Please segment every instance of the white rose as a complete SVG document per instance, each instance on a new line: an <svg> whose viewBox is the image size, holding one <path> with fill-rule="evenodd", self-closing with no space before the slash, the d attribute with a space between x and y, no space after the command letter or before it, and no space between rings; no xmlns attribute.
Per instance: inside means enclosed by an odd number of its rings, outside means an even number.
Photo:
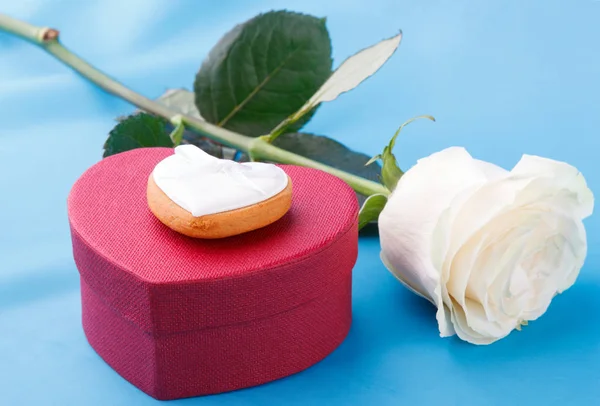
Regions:
<svg viewBox="0 0 600 406"><path fill-rule="evenodd" d="M462 339L475 344L488 344L508 335L511 331L544 314L554 296L569 288L575 281L586 256L587 247L585 229L581 221L593 212L593 196L579 170L568 164L526 154L510 172L492 164L473 159L464 148L452 147L422 159L401 178L379 218L382 261L391 272L411 290L437 305L437 319L441 337L456 334Z"/></svg>

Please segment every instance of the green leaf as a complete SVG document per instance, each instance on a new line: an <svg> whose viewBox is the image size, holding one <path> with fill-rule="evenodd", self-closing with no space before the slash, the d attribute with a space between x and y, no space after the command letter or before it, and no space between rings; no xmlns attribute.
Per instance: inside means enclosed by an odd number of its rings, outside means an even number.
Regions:
<svg viewBox="0 0 600 406"><path fill-rule="evenodd" d="M180 88L181 89L169 89L155 100L161 104L177 113L197 118L203 120L194 102L194 93L188 90Z"/></svg>
<svg viewBox="0 0 600 406"><path fill-rule="evenodd" d="M168 89L161 95L154 100L176 113L193 117L201 120L205 120L201 117L197 108L194 103L194 93L186 89L180 88ZM116 120L121 121L127 117L120 117ZM135 114L142 112L142 110L136 110Z"/></svg>
<svg viewBox="0 0 600 406"><path fill-rule="evenodd" d="M201 116L197 108L194 103L194 93L186 89L179 88L177 89L169 89L155 100L177 113L197 118L197 119L204 120ZM182 135L181 143L186 143L195 145L209 154L218 158L230 158L235 154L235 150L221 145L209 139L191 131L185 129ZM175 127L168 123L166 127L168 131L174 131Z"/></svg>
<svg viewBox="0 0 600 406"><path fill-rule="evenodd" d="M402 39L402 31L395 36L381 41L376 44L362 50L345 60L310 99L306 103L298 112L294 114L293 119L297 119L321 103L335 100L340 95L353 89L378 71L396 51Z"/></svg>
<svg viewBox="0 0 600 406"><path fill-rule="evenodd" d="M185 127L183 123L181 115L178 115L174 117L171 121L175 126L174 130L169 135L175 147L176 146L180 144L181 144L183 138L184 130L185 132Z"/></svg>
<svg viewBox="0 0 600 406"><path fill-rule="evenodd" d="M195 103L202 115L207 121L246 135L257 136L267 134L281 122L302 107L321 86L331 74L331 44L324 20L307 15L286 11L270 11L237 26L224 36L211 51L198 72L194 85Z"/></svg>
<svg viewBox="0 0 600 406"><path fill-rule="evenodd" d="M381 194L375 194L368 197L361 207L359 214L359 230L361 229L371 222L377 221L379 215L385 206L388 199L385 195Z"/></svg>
<svg viewBox="0 0 600 406"><path fill-rule="evenodd" d="M365 165L369 165L381 159L383 163L381 170L381 181L390 191L394 190L396 185L403 173L399 167L395 157L392 152L393 145L393 141L391 141L389 146L384 147L383 153L372 157Z"/></svg>
<svg viewBox="0 0 600 406"><path fill-rule="evenodd" d="M128 117L119 122L111 131L104 145L104 152L103 157L105 157L137 148L148 147L174 147L173 143L165 127L167 121L161 118L142 112Z"/></svg>
<svg viewBox="0 0 600 406"><path fill-rule="evenodd" d="M205 121L194 104L194 93L186 89L180 88L175 89L169 89L155 100L159 103L180 114L190 116ZM222 145L186 129L183 134L183 143L190 143L195 145L212 155L219 158L233 159L237 150ZM309 112L300 120L289 127L288 129L291 133L298 130L306 123L307 123L314 114L318 107L317 105L314 109ZM167 130L170 131L175 128L167 125Z"/></svg>
<svg viewBox="0 0 600 406"><path fill-rule="evenodd" d="M376 155L367 161L367 163L365 163L365 166L371 165L373 163L382 158L382 156L380 155Z"/></svg>
<svg viewBox="0 0 600 406"><path fill-rule="evenodd" d="M396 159L389 147L385 147L381 158L383 163L381 173L381 178L383 183L390 191L394 190L399 180L403 174L403 171L400 169Z"/></svg>
<svg viewBox="0 0 600 406"><path fill-rule="evenodd" d="M419 119L425 118L435 122L435 118L428 115L423 115L412 118L408 120L400 126L389 142L388 146L384 147L383 153L372 158L367 164L367 165L381 158L383 164L381 172L381 178L383 183L390 191L394 190L403 173L398 164L396 158L393 153L393 151L397 137L405 126Z"/></svg>
<svg viewBox="0 0 600 406"><path fill-rule="evenodd" d="M272 142L279 136L292 128L299 123L307 122L314 113L314 110L323 102L333 101L340 95L353 89L375 73L381 68L394 53L398 47L402 38L402 31L395 36L382 41L372 46L362 50L345 60L333 73L319 89L300 109L280 123L270 134L268 141Z"/></svg>
<svg viewBox="0 0 600 406"><path fill-rule="evenodd" d="M380 166L377 164L369 166L364 165L369 159L368 155L353 151L342 144L328 137L305 133L286 133L277 138L273 144L288 151L293 152L322 163L362 177L374 181L379 181ZM360 204L364 202L366 198L359 194L357 194Z"/></svg>
<svg viewBox="0 0 600 406"><path fill-rule="evenodd" d="M434 117L429 115L420 115L422 116L417 116L410 119L405 122L400 126L391 139L389 143L388 147L390 151L394 148L396 140L398 136L404 127L413 122L420 119L428 119L434 122L436 121Z"/></svg>
<svg viewBox="0 0 600 406"><path fill-rule="evenodd" d="M194 93L185 89L177 88L179 89L169 89L155 100L177 113L194 117L203 120L198 111L194 103ZM218 158L226 158L231 159L236 152L235 150L224 146L198 134L189 130L185 129L182 135L181 143L186 144L193 144L200 148L209 154ZM171 133L175 130L175 126L166 121L165 128L166 133ZM117 121L122 122L130 117L118 117ZM136 110L135 114L141 114L142 110Z"/></svg>

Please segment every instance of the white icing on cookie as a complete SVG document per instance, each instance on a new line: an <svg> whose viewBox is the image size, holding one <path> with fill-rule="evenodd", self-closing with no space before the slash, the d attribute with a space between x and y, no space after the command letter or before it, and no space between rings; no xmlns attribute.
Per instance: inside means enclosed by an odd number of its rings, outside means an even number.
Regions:
<svg viewBox="0 0 600 406"><path fill-rule="evenodd" d="M211 156L196 146L188 144L177 146L174 154L166 158L157 164L152 174L155 183L172 201L196 217L233 210L252 205L268 199L283 191L288 183L288 177L282 169L272 164L252 162L248 163L240 163Z"/></svg>

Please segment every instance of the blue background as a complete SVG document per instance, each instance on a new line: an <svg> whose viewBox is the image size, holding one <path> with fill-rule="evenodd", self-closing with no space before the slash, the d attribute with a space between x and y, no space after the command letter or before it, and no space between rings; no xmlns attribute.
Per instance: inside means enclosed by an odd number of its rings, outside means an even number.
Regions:
<svg viewBox="0 0 600 406"><path fill-rule="evenodd" d="M405 36L399 51L381 71L354 91L322 107L306 130L328 135L370 155L378 153L400 123L417 114L434 114L438 122L415 122L401 135L396 150L402 166L407 169L419 158L451 145L464 145L472 155L511 168L524 152L566 161L581 169L593 191L600 193L599 136L600 117L600 2L592 0L517 0L495 1L437 0L169 1L165 0L63 1L0 0L0 10L38 25L60 28L64 45L144 95L156 97L170 87L190 87L201 60L226 30L264 10L284 8L326 16L334 47L335 66L356 51L403 29ZM72 258L65 203L70 187L81 173L101 158L102 145L117 116L131 112L133 107L99 90L32 45L0 33L0 323L0 405L150 405L159 403L127 383L108 367L88 345L81 330L78 276ZM362 237L354 278L354 323L348 339L326 360L300 374L256 388L221 395L172 402L184 405L309 404L578 405L600 404L600 216L587 219L589 255L576 286L556 298L545 317L492 346L478 347L438 336L433 308L401 287L380 263L377 237Z"/></svg>

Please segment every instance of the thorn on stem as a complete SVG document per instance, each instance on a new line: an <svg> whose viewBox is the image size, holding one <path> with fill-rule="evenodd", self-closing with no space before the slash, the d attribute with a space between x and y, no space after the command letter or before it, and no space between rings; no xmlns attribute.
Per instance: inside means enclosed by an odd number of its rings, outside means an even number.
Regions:
<svg viewBox="0 0 600 406"><path fill-rule="evenodd" d="M48 28L43 31L42 36L42 41L46 42L50 41L57 40L59 36L59 31L55 29L49 28Z"/></svg>

